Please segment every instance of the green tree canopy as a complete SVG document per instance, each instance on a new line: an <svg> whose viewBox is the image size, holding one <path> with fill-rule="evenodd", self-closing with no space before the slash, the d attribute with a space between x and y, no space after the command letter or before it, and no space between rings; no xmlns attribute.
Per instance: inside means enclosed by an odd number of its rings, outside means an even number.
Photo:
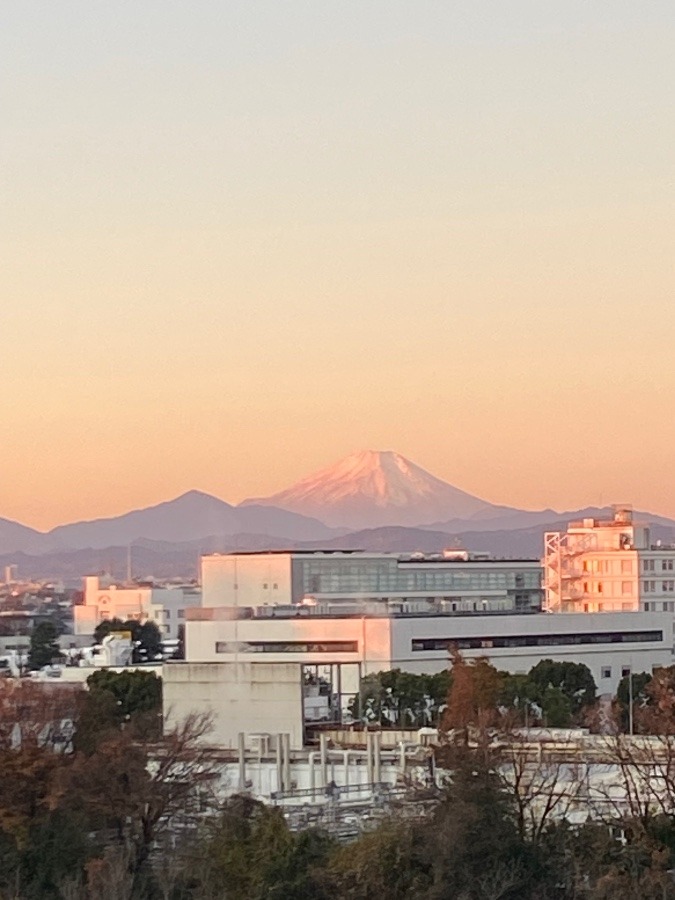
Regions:
<svg viewBox="0 0 675 900"><path fill-rule="evenodd" d="M38 623L35 627L31 635L28 663L31 670L37 670L52 663L52 661L60 657L61 653L57 640L59 635L58 628L49 620Z"/></svg>
<svg viewBox="0 0 675 900"><path fill-rule="evenodd" d="M130 632L134 645L134 661L138 662L144 659L151 660L157 657L161 651L162 637L158 626L152 619L142 623L133 619L123 621L117 617L110 620L104 620L94 629L94 643L101 643L106 636L113 632Z"/></svg>
<svg viewBox="0 0 675 900"><path fill-rule="evenodd" d="M235 795L224 803L218 815L204 828L200 852L201 863L195 878L195 891L199 896L226 897L235 900L317 900L326 897L319 881L313 878L313 869L324 864L333 843L319 832L309 830L297 835L290 832L280 809L267 806L247 795Z"/></svg>
<svg viewBox="0 0 675 900"><path fill-rule="evenodd" d="M111 694L115 700L122 718L128 718L134 715L148 713L157 713L161 712L162 696L162 679L154 672L148 672L140 670L127 670L119 672L104 669L94 673L88 677L87 684L91 693L107 692Z"/></svg>
<svg viewBox="0 0 675 900"><path fill-rule="evenodd" d="M597 689L590 669L584 663L560 662L545 658L535 665L528 674L529 680L537 687L542 695L548 687L559 688L569 700L573 711L578 712L585 706L592 705L596 700Z"/></svg>
<svg viewBox="0 0 675 900"><path fill-rule="evenodd" d="M128 721L149 737L153 735L159 737L161 722L162 679L154 673L130 669L119 672L103 669L89 676L87 680L88 691L83 695L74 739L74 748L88 754L93 753L102 741L106 740Z"/></svg>
<svg viewBox="0 0 675 900"><path fill-rule="evenodd" d="M434 674L414 674L397 669L370 674L364 677L361 682L359 695L355 698L350 707L353 716L366 722L377 723L387 726L415 728L437 724L439 717L445 706L450 682L450 674L447 670Z"/></svg>
<svg viewBox="0 0 675 900"><path fill-rule="evenodd" d="M541 661L530 670L527 677L533 688L533 699L542 709L546 724L559 727L566 727L586 709L590 708L597 700L597 689L590 669L584 663L562 662L546 659Z"/></svg>

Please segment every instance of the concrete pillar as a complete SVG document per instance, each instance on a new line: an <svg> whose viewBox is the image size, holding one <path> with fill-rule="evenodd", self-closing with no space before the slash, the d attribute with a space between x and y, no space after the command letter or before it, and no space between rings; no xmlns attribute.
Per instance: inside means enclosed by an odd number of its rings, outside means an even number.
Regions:
<svg viewBox="0 0 675 900"><path fill-rule="evenodd" d="M320 734L320 756L321 778L321 786L325 788L328 783L327 754L328 750L328 736L322 732Z"/></svg>
<svg viewBox="0 0 675 900"><path fill-rule="evenodd" d="M310 788L313 792L316 787L315 778L315 774L316 755L313 751L308 754L309 782Z"/></svg>
<svg viewBox="0 0 675 900"><path fill-rule="evenodd" d="M283 778L282 755L283 751L282 744L282 736L279 732L276 736L276 763L277 785L277 791L283 791Z"/></svg>
<svg viewBox="0 0 675 900"><path fill-rule="evenodd" d="M366 754L367 780L368 784L372 784L374 779L373 754L373 735L370 731L366 731Z"/></svg>
<svg viewBox="0 0 675 900"><path fill-rule="evenodd" d="M380 731L373 733L373 769L374 767L373 775L374 775L373 779L375 783L381 783L381 741L382 735Z"/></svg>
<svg viewBox="0 0 675 900"><path fill-rule="evenodd" d="M246 788L246 774L245 751L245 736L244 732L238 732L238 764L239 768L238 779L238 787L240 791L244 791Z"/></svg>
<svg viewBox="0 0 675 900"><path fill-rule="evenodd" d="M283 758L283 771L284 791L291 791L291 772L290 749L290 733L286 733L282 735Z"/></svg>

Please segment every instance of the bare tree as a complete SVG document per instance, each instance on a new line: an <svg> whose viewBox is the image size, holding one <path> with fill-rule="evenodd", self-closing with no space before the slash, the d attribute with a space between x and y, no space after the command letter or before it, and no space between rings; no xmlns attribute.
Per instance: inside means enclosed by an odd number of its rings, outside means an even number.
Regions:
<svg viewBox="0 0 675 900"><path fill-rule="evenodd" d="M499 900L508 895L513 896L513 891L526 880L522 864L514 859L500 863L487 869L485 873L477 878L474 890L482 900Z"/></svg>
<svg viewBox="0 0 675 900"><path fill-rule="evenodd" d="M513 737L502 745L496 765L496 770L503 786L513 797L517 812L517 822L520 834L536 842L540 839L546 828L552 821L566 818L585 793L587 778L586 767L568 760L572 757L572 746L565 754L565 748L557 748L555 755L539 746L534 748Z"/></svg>
<svg viewBox="0 0 675 900"><path fill-rule="evenodd" d="M628 736L618 734L606 740L606 773L596 771L595 776L590 783L590 796L595 813L604 819L613 821L630 820L634 827L639 824L646 826L650 819L659 814L671 816L675 811L675 736L669 734Z"/></svg>
<svg viewBox="0 0 675 900"><path fill-rule="evenodd" d="M211 729L211 717L194 713L167 731L161 741L153 742L135 733L133 728L126 729L103 741L92 755L79 755L63 774L58 790L57 802L70 802L73 806L85 809L109 845L121 848L128 854L130 872L136 877L144 870L154 850L170 832L183 829L197 820L215 797L219 765L205 739Z"/></svg>
<svg viewBox="0 0 675 900"><path fill-rule="evenodd" d="M87 887L90 900L130 900L133 891L134 879L129 852L120 847L107 847L102 857L91 861L87 866Z"/></svg>
<svg viewBox="0 0 675 900"><path fill-rule="evenodd" d="M23 680L7 679L0 682L0 747L11 748L30 746L39 746L54 750L69 751L72 747L73 724L77 717L78 701L81 689L77 686L63 686Z"/></svg>

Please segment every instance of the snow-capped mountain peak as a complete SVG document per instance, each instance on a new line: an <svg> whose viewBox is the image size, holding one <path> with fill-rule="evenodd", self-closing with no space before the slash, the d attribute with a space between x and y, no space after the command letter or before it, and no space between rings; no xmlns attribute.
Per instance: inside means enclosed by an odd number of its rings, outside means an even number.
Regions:
<svg viewBox="0 0 675 900"><path fill-rule="evenodd" d="M491 505L456 488L432 475L395 451L364 450L352 454L325 468L302 479L289 488L270 497L247 500L245 504L273 505L318 518L328 524L352 528L361 528L392 524L416 525L454 518L466 518L490 509Z"/></svg>

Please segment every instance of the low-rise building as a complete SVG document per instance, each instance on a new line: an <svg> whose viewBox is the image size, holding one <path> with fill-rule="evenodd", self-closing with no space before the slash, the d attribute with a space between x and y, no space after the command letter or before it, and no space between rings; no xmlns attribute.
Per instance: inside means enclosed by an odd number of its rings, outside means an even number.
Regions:
<svg viewBox="0 0 675 900"><path fill-rule="evenodd" d="M177 638L180 626L184 623L186 610L199 606L201 601L201 593L193 587L164 587L149 583L121 586L96 576L87 576L84 580L84 594L83 603L74 607L74 631L76 635L91 635L101 622L117 618L122 620L155 621L164 637L171 639Z"/></svg>
<svg viewBox="0 0 675 900"><path fill-rule="evenodd" d="M448 615L429 613L323 614L314 608L302 606L269 616L268 610L193 609L186 615L185 661L198 664L232 662L298 663L306 667L325 669L339 666L343 693L357 692L359 679L367 674L395 668L417 674L438 672L448 667L450 649L457 648L465 658L487 657L498 669L524 674L543 658L584 663L591 670L600 694L614 694L619 682L630 671L647 671L672 664L672 616L666 614L622 613L585 615L493 614Z"/></svg>
<svg viewBox="0 0 675 900"><path fill-rule="evenodd" d="M433 674L448 668L450 653L455 647L467 659L486 657L495 667L513 673L526 673L544 658L587 664L601 695L614 695L622 676L672 664L674 619L667 612L624 611L584 615L548 615L539 611L541 568L536 560L497 560L460 553L447 557L398 557L393 555L339 552L217 554L202 558L204 606L186 610L185 661L165 664L165 709L184 713L198 711L213 713L217 740L223 747L236 747L242 733L289 733L295 748L305 726L315 721L346 721L364 675L396 668L415 674Z"/></svg>
<svg viewBox="0 0 675 900"><path fill-rule="evenodd" d="M449 550L437 555L410 554L402 555L339 550L317 551L313 550L214 554L201 557L203 607L225 606L234 607L289 606L308 599L325 606L335 602L361 604L365 601L385 602L392 606L412 603L442 605L447 612L530 611L541 607L541 562L536 559L495 559L486 554L473 554L466 551Z"/></svg>

